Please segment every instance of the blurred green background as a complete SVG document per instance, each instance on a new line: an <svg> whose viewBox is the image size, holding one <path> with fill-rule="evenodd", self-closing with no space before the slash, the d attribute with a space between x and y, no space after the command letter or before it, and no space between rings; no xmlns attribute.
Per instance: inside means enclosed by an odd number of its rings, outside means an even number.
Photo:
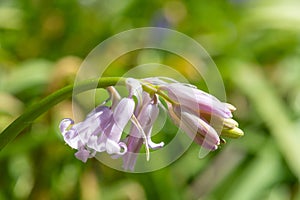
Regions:
<svg viewBox="0 0 300 200"><path fill-rule="evenodd" d="M202 44L215 61L222 75L226 89L228 102L233 104L239 109L233 114L246 134L243 138L236 140L228 140L226 145L202 159L198 159L199 146L194 145L178 160L166 168L151 173L139 174L124 173L109 168L92 158L85 164L73 157L74 151L65 145L58 130L58 124L63 117L72 117L71 100L64 101L36 120L0 153L0 200L13 199L36 199L40 200L57 199L139 199L215 199L242 200L268 199L272 200L293 199L300 199L300 143L300 2L288 0L212 0L168 1L160 0L148 1L130 0L126 1L108 0L99 1L93 0L0 0L0 132L28 107L56 90L72 82L82 61L93 48L108 37L129 29L146 26L163 26L182 32ZM107 75L121 75L139 62L138 52L120 59L107 71ZM170 56L162 61L189 77L191 82L202 88L205 84L195 78L183 60ZM150 52L148 59L152 59Z"/></svg>

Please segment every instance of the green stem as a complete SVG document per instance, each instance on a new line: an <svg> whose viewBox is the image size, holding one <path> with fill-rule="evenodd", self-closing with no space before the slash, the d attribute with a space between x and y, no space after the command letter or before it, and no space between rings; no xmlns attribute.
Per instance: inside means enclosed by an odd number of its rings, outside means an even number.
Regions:
<svg viewBox="0 0 300 200"><path fill-rule="evenodd" d="M48 96L28 109L19 117L6 128L0 135L0 151L10 142L23 130L27 127L38 117L55 105L64 100L71 97L72 95L76 95L82 92L93 89L97 86L97 88L105 88L109 86L116 85L117 83L124 84L126 79L118 77L105 77L107 78L96 79L84 81L75 86L71 85L67 86Z"/></svg>
<svg viewBox="0 0 300 200"><path fill-rule="evenodd" d="M144 91L150 94L156 93L157 94L161 97L165 99L167 101L174 105L178 105L179 103L170 98L169 97L168 95L161 90L156 86L146 82L141 82Z"/></svg>

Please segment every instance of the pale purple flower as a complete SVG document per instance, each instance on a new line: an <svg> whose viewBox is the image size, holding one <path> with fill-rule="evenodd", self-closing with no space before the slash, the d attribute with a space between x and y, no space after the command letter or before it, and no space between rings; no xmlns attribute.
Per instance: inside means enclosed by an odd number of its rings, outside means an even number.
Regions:
<svg viewBox="0 0 300 200"><path fill-rule="evenodd" d="M127 153L123 157L123 168L127 170L128 169L133 171L137 156L144 142L146 146L146 153L149 154L148 150L149 148L153 149L157 149L163 147L164 143L162 142L158 144L154 143L151 138L152 127L158 116L159 112L158 103L158 99L157 95L153 95L151 98L150 95L142 90L142 86L140 82L135 79L130 78L126 81L129 92L129 97L136 96L138 101L134 113L134 119L132 119L132 124L129 136L125 139L128 149ZM147 155L147 159L150 157Z"/></svg>
<svg viewBox="0 0 300 200"><path fill-rule="evenodd" d="M95 110L91 112L94 114L89 114L87 118L84 121L74 125L74 121L71 119L63 119L60 124L60 130L63 136L65 141L68 145L74 149L77 149L78 151L75 155L76 157L84 162L89 158L94 156L95 154L95 150L90 147L94 147L95 140L94 137L101 132L101 124L100 126L101 121L101 117L110 117L106 113L105 107L101 107L101 109Z"/></svg>
<svg viewBox="0 0 300 200"><path fill-rule="evenodd" d="M221 117L228 118L232 117L232 112L228 109L227 104L221 102L215 97L209 94L194 87L185 84L179 83L169 83L171 84L161 86L160 89L164 91L168 92L168 96L176 101L185 109L187 109L196 114L202 113L206 113L219 116Z"/></svg>
<svg viewBox="0 0 300 200"><path fill-rule="evenodd" d="M154 143L151 139L151 135L152 127L159 113L159 110L157 102L157 95L151 98L148 93L144 92L143 93L142 97L138 103L139 110L135 113L138 125L136 123L131 127L130 134L126 140L127 146L128 144L128 149L127 153L123 157L124 163L123 165L124 169L129 169L132 171L134 168L138 153L140 150L144 140L147 140L146 145L149 145L145 148L157 149L163 147L164 143L162 141L158 144Z"/></svg>
<svg viewBox="0 0 300 200"><path fill-rule="evenodd" d="M198 89L194 86L189 84L177 82L171 79L163 79L156 78L150 78L144 79L148 82L156 85L159 90L167 94L167 95L174 103L167 102L169 115L175 124L179 127L198 144L209 150L216 150L220 144L220 131L224 128L233 128L237 127L237 123L232 118L231 120L232 115L231 111L235 110L235 107L230 104L224 103L220 101L215 97L205 92Z"/></svg>
<svg viewBox="0 0 300 200"><path fill-rule="evenodd" d="M79 151L75 154L76 157L84 162L86 162L87 159L95 156L96 152L101 152L105 151L110 154L114 154L123 155L127 150L127 145L120 141L123 130L126 125L130 119L133 113L134 109L134 100L127 98L123 98L117 105L113 112L108 106L100 106L95 109L89 114L85 120L74 125L73 120L69 119L64 119L60 124L60 130L63 136L66 143L71 147Z"/></svg>
<svg viewBox="0 0 300 200"><path fill-rule="evenodd" d="M101 138L104 140L101 142L106 142L106 149L107 153L112 154L119 154L124 155L122 154L126 153L127 149L126 145L122 142L120 142L121 137L123 132L123 130L131 118L133 114L135 104L134 103L133 99L129 98L123 98L116 107L113 114L112 120L110 124L109 128L105 129L103 134L105 137ZM121 152L121 151L123 147L123 152Z"/></svg>
<svg viewBox="0 0 300 200"><path fill-rule="evenodd" d="M171 106L169 109L169 113L175 124L179 126L182 130L198 144L209 150L215 150L217 149L219 144L220 144L220 139L218 134L214 128L209 125L209 124L199 117L195 115L185 111L181 111L179 107L171 108Z"/></svg>
<svg viewBox="0 0 300 200"><path fill-rule="evenodd" d="M159 98L166 102L168 112L170 117L176 125L198 144L203 147L209 150L216 150L221 143L220 134L235 138L240 137L243 133L238 127L237 122L232 119L232 112L236 108L230 104L224 103L213 96L196 88L195 86L184 83L180 83L172 79L163 77L140 79L126 78L126 84L128 91L128 97L121 97L115 88L111 86L107 88L110 98L90 112L84 121L74 124L73 119L63 119L60 124L60 130L66 143L72 148L77 150L75 157L84 162L89 158L95 157L97 153L105 152L111 155L112 159L122 157L124 169L133 171L137 160L137 157L144 144L146 151L146 159L149 160L150 153L150 149L154 150L164 147L164 142L154 143L151 139L153 126L159 115L160 109L164 107ZM124 130L127 124L131 125L129 133L124 140ZM111 101L111 106L104 106L109 101ZM214 119L214 123L210 122Z"/></svg>

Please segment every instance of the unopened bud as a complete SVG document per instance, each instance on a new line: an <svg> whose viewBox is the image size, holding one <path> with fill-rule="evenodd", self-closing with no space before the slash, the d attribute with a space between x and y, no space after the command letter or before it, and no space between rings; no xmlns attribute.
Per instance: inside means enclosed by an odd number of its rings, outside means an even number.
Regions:
<svg viewBox="0 0 300 200"><path fill-rule="evenodd" d="M236 127L238 127L238 121L237 123L234 119L230 118L226 118L228 119L224 119L223 123L225 127L225 128L234 129Z"/></svg>
<svg viewBox="0 0 300 200"><path fill-rule="evenodd" d="M232 112L236 110L236 107L231 104L227 103L225 103L226 107Z"/></svg>
<svg viewBox="0 0 300 200"><path fill-rule="evenodd" d="M232 138L238 138L244 135L244 132L240 129L237 127L235 127L231 129L223 129L221 133L221 136Z"/></svg>

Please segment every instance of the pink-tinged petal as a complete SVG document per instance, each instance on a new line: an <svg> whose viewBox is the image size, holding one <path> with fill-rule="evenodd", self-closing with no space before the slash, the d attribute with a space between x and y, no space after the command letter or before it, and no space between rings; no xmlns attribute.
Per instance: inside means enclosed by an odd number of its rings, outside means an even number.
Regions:
<svg viewBox="0 0 300 200"><path fill-rule="evenodd" d="M139 153L127 152L123 157L123 169L133 171L134 169L138 154Z"/></svg>
<svg viewBox="0 0 300 200"><path fill-rule="evenodd" d="M137 125L133 125L131 128L129 135L125 140L125 141L127 145L127 152L123 157L123 168L126 170L130 169L129 170L133 171L138 153L140 150L143 144L144 139L141 132L139 130L136 126Z"/></svg>
<svg viewBox="0 0 300 200"><path fill-rule="evenodd" d="M100 143L98 143L96 151L98 152L102 152L106 151L106 143L102 142Z"/></svg>
<svg viewBox="0 0 300 200"><path fill-rule="evenodd" d="M110 108L106 106L101 105L99 106L98 106L91 111L87 116L86 118L94 117L97 116L95 117L99 117L101 118L100 122L101 121L106 118L107 113L111 112Z"/></svg>
<svg viewBox="0 0 300 200"><path fill-rule="evenodd" d="M151 103L148 104L144 105L141 111L137 117L138 120L140 124L144 129L144 131L146 127L147 128L149 129L154 123L159 113L159 109L158 109L157 105L155 105Z"/></svg>
<svg viewBox="0 0 300 200"><path fill-rule="evenodd" d="M109 99L111 99L112 103L111 108L114 109L121 99L121 97L117 90L114 88L116 87L110 86L108 88L107 86L107 91L108 91L110 96Z"/></svg>
<svg viewBox="0 0 300 200"><path fill-rule="evenodd" d="M153 125L157 118L159 113L159 109L157 104L150 104L146 107L145 112L145 114L144 119L140 119L140 121L144 121L147 123L142 127L144 127L144 131L146 134L147 139L149 147L152 149L156 149L160 148L164 146L164 142L156 143L154 143L151 139L151 134Z"/></svg>
<svg viewBox="0 0 300 200"><path fill-rule="evenodd" d="M59 127L62 134L64 134L65 131L66 133L66 129L70 127L69 126L74 124L74 121L72 119L66 118L64 119L60 122L60 123Z"/></svg>
<svg viewBox="0 0 300 200"><path fill-rule="evenodd" d="M141 99L143 91L142 85L141 85L140 81L139 81L136 79L131 78L127 78L126 80L126 84L127 88L129 91L129 97L132 98L132 96L136 96L139 99Z"/></svg>
<svg viewBox="0 0 300 200"><path fill-rule="evenodd" d="M91 152L96 152L96 151L100 152L106 150L105 145L100 139L103 134L103 131L107 129L107 127L111 127L111 122L113 122L113 114L111 110L106 106L99 106L88 114L85 120L76 124L72 126L70 125L74 124L73 120L69 119L64 119L60 124L60 129L64 137L65 142L71 147L78 150L77 157L85 162L87 158L87 155L92 156Z"/></svg>
<svg viewBox="0 0 300 200"><path fill-rule="evenodd" d="M77 133L74 129L71 129L64 134L64 139L65 141L70 147L74 149L78 149L80 146L80 142L81 140Z"/></svg>
<svg viewBox="0 0 300 200"><path fill-rule="evenodd" d="M106 144L106 150L108 154L118 154L121 150L121 146L120 148L119 144L114 141L110 139L107 139Z"/></svg>
<svg viewBox="0 0 300 200"><path fill-rule="evenodd" d="M92 117L85 120L86 121L77 124L72 127L75 129L83 143L88 143L89 139L92 135L96 135L97 134L101 131L100 127L100 123L98 119L97 121L97 118L92 118Z"/></svg>
<svg viewBox="0 0 300 200"><path fill-rule="evenodd" d="M71 119L63 119L60 124L59 127L64 139L64 140L71 148L78 149L79 145L78 146L80 139L76 131L77 130L74 130L73 125L70 129L69 127L74 124L74 121Z"/></svg>
<svg viewBox="0 0 300 200"><path fill-rule="evenodd" d="M128 150L127 145L123 142L119 142L119 146L121 147L121 151L117 154L121 156L122 156L126 154Z"/></svg>
<svg viewBox="0 0 300 200"><path fill-rule="evenodd" d="M145 81L155 85L166 85L170 83L170 82L173 83L177 83L179 82L174 79L167 77L152 77L143 79Z"/></svg>
<svg viewBox="0 0 300 200"><path fill-rule="evenodd" d="M138 98L138 101L136 107L134 111L134 114L135 116L139 116L139 114L144 106L149 104L150 103L152 99L148 93L147 92L143 92L142 94L142 98Z"/></svg>
<svg viewBox="0 0 300 200"><path fill-rule="evenodd" d="M190 87L180 83L172 83L165 86L162 86L161 89L167 91L170 98L175 100L176 101L181 104L181 106L188 108L191 112L198 113L200 112L212 114L227 118L233 117L232 116L231 112L225 104L221 102L215 97L203 91L197 89L193 87Z"/></svg>
<svg viewBox="0 0 300 200"><path fill-rule="evenodd" d="M102 107L97 107L95 110L96 115L95 113L94 118L95 119L98 121L100 121L101 129L106 126L106 124L110 121L113 114L112 110L109 107L105 106L100 106Z"/></svg>
<svg viewBox="0 0 300 200"><path fill-rule="evenodd" d="M151 137L147 137L148 144L151 149L155 150L163 147L164 146L164 142L156 143L154 143L151 139Z"/></svg>
<svg viewBox="0 0 300 200"><path fill-rule="evenodd" d="M90 156L90 152L88 150L84 149L79 149L81 150L77 150L79 151L75 153L75 157L85 163Z"/></svg>
<svg viewBox="0 0 300 200"><path fill-rule="evenodd" d="M196 116L192 114L188 113L184 111L182 112L176 106L175 108L170 104L168 104L169 110L169 114L174 123L192 139L198 144L210 150L215 150L220 143L220 140L215 130L207 124L204 122L203 124L203 120Z"/></svg>
<svg viewBox="0 0 300 200"><path fill-rule="evenodd" d="M133 112L135 105L134 100L130 98L123 98L117 106L115 110L114 111L113 117L115 124L123 130L123 129L126 125L130 119L133 114Z"/></svg>
<svg viewBox="0 0 300 200"><path fill-rule="evenodd" d="M209 141L210 141L214 144L216 144L216 145L220 143L220 140L218 135L214 128L213 128L208 124L200 118L192 114L186 112L182 112L181 115L182 122L186 124L190 127L191 131L196 131L194 132L200 134L203 136Z"/></svg>
<svg viewBox="0 0 300 200"><path fill-rule="evenodd" d="M89 138L87 143L86 146L90 149L100 152L99 150L98 137L99 136L91 135Z"/></svg>
<svg viewBox="0 0 300 200"><path fill-rule="evenodd" d="M115 109L114 112L113 117L114 123L111 129L111 132L109 136L110 139L116 142L119 142L124 128L129 121L133 114L134 109L135 105L134 100L129 98L123 98L119 103Z"/></svg>
<svg viewBox="0 0 300 200"><path fill-rule="evenodd" d="M130 131L134 131L137 133L133 133L134 136L132 136L132 133L132 132L131 132L129 137L127 138L125 142L126 142L128 150L127 150L126 154L123 155L123 169L133 171L137 158L138 155L143 144L143 139L141 136L137 137L134 137L139 135L137 134L140 134L137 128L134 125L134 129Z"/></svg>
<svg viewBox="0 0 300 200"><path fill-rule="evenodd" d="M142 102L145 104L142 104L141 109L137 116L137 120L140 126L143 130L142 130L146 136L147 143L149 148L156 149L163 147L164 143L162 142L157 144L153 142L152 143L151 136L152 127L159 114L159 109L156 103L157 99L152 100L152 102L148 100L150 100L148 96L147 96L145 101ZM137 154L140 150L145 139L142 134L140 129L136 126L132 126L131 128L129 137L126 140L128 151L123 157L123 168L126 169L133 171L135 163L137 158ZM155 95L154 98L158 98Z"/></svg>
<svg viewBox="0 0 300 200"><path fill-rule="evenodd" d="M150 83L154 85L165 85L168 83L162 80L157 77L151 77L149 78L142 79L145 81Z"/></svg>
<svg viewBox="0 0 300 200"><path fill-rule="evenodd" d="M99 137L101 136L111 120L112 120L112 112L108 107L104 106L99 106L92 111L84 121L74 125L72 128L77 132L82 143L83 143L89 148L100 152L102 150L99 145L100 145Z"/></svg>
<svg viewBox="0 0 300 200"><path fill-rule="evenodd" d="M195 139L194 137L194 142L207 149L210 150L214 151L214 150L218 149L218 145L212 143L205 138L201 137L201 135L196 135Z"/></svg>

